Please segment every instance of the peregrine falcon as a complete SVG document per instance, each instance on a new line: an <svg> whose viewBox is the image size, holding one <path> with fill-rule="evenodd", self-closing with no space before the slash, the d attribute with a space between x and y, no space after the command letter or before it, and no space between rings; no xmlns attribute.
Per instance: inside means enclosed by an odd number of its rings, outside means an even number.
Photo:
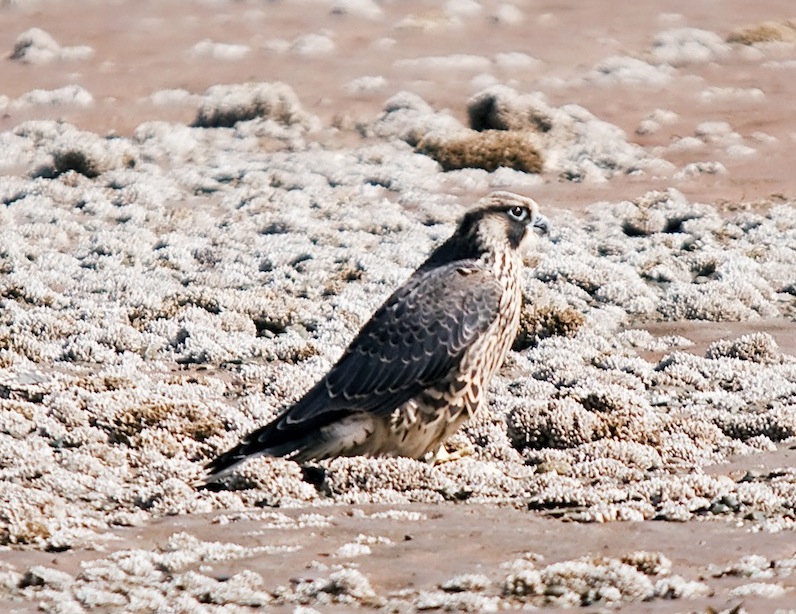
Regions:
<svg viewBox="0 0 796 614"><path fill-rule="evenodd" d="M301 462L341 456L404 456L418 459L443 448L441 444L481 407L491 378L503 362L516 335L521 309L520 273L524 246L549 229L534 200L502 190L489 195L463 216L454 234L432 252L426 261L381 306L361 330L332 369L297 402L207 465L211 480L248 458L258 455L283 456Z"/></svg>

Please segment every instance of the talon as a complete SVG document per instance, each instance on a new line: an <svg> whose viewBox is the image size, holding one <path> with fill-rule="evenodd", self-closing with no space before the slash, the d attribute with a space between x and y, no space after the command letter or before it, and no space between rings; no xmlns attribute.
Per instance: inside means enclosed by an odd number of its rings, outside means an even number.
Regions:
<svg viewBox="0 0 796 614"><path fill-rule="evenodd" d="M428 462L434 466L448 462L459 460L465 457L473 455L475 452L475 448L469 444L451 452L448 451L443 444L438 449L435 453L429 455Z"/></svg>

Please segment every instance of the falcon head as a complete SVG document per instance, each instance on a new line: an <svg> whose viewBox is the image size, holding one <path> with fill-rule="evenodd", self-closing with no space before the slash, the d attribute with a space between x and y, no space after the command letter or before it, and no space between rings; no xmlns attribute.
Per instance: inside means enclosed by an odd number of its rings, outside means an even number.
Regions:
<svg viewBox="0 0 796 614"><path fill-rule="evenodd" d="M525 246L539 235L547 234L550 227L548 220L539 213L539 206L533 199L509 192L499 191L492 193L479 201L478 206L467 213L460 223L457 233L468 238L483 251L505 249L517 250Z"/></svg>
<svg viewBox="0 0 796 614"><path fill-rule="evenodd" d="M496 253L501 252L523 250L539 235L547 234L550 225L545 217L540 214L538 204L532 199L505 191L497 191L481 199L476 206L465 214L453 235L441 245L435 249L419 270L423 270L451 262L467 259L476 259L488 252Z"/></svg>

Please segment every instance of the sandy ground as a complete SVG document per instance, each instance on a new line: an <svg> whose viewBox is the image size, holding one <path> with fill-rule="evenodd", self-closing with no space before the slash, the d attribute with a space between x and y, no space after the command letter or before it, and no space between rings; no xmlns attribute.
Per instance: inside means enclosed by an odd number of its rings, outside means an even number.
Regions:
<svg viewBox="0 0 796 614"><path fill-rule="evenodd" d="M225 525L212 524L217 517L205 515L160 519L143 529L118 531L119 541L106 551L162 548L173 534L183 532L247 546L301 546L296 552L280 554L255 554L242 561L212 564L212 575L225 580L246 569L260 574L271 587L290 585L328 575L328 569L341 561L336 554L347 544L357 543L364 533L379 536L385 543L372 545L370 554L354 559L378 595L395 594L402 590L415 595L430 594L454 577L478 574L488 577L491 585L483 593L496 595L508 563L531 556L545 565L569 561L588 555L620 558L632 551L657 552L671 561L670 573L706 582L710 590L685 602L664 600L611 608L611 611L692 612L722 611L743 604L745 611L765 613L780 608L787 612L793 597L787 594L761 599L728 597L732 590L749 583L748 571L724 571L752 552L774 559L791 558L794 548L787 534L756 533L750 536L749 528L732 522L710 522L683 525L670 523L586 524L568 523L506 507L479 507L446 504L391 507L418 517L372 518L385 510L383 506L334 506L315 511L317 525L310 528L268 526L276 512L235 520ZM59 555L30 551L17 552L14 563L33 567L42 565L73 573L79 570L79 564L95 557L83 551ZM488 610L489 601L457 603L455 590L439 598L442 608ZM794 462L793 450L777 457L768 454L759 464ZM320 611L347 611L351 604L322 604ZM277 512L295 520L307 511L294 509ZM295 606L272 605L273 611L291 612ZM567 611L550 605L544 611ZM757 570L758 576L765 578L767 569ZM5 603L10 610L19 604Z"/></svg>
<svg viewBox="0 0 796 614"><path fill-rule="evenodd" d="M157 433L145 442L124 418L90 419L113 434L113 440L52 433L42 447L2 456L3 522L16 527L15 507L37 506L44 523L64 499L80 520L59 517L58 531L87 530L59 541L56 529L38 541L23 531L5 537L0 555L0 608L9 611L236 611L259 605L273 611L436 610L485 611L508 607L586 605L635 612L793 611L796 596L794 433L796 336L793 272L796 135L796 29L781 24L795 13L787 0L667 0L655 3L555 2L178 2L0 2L0 52L11 55L17 35L35 26L48 32L63 49L84 45L93 51L39 62L0 61L0 129L6 137L27 120L63 120L85 131L140 148L134 155L166 173L196 163L183 183L159 183L130 197L128 218L92 204L94 186L127 185L122 163L101 168L97 180L71 171L51 179L35 170L53 151L45 137L16 151L4 140L2 232L20 231L28 254L52 245L66 255L123 253L132 244L202 235L190 249L200 264L188 271L177 253L169 265L206 294L190 294L187 304L208 310L221 283L207 272L214 258L225 264L230 286L244 293L254 270L265 276L307 251L310 265L275 281L268 308L285 292L303 323L347 313L345 322L276 335L283 345L244 357L249 339L141 350L141 362L124 362L73 341L79 327L52 342L70 351L47 349L53 320L41 320L39 346L8 340L23 307L61 306L68 317L93 322L89 304L59 300L101 292L43 272L25 293L4 280L0 402L8 451L29 436L15 416L56 416L70 428L89 424L68 407L98 411L143 381L135 403L179 400L208 410L186 418L194 423L236 406L200 436L178 421L175 427L193 433L188 444ZM413 482L381 499L353 465L334 465L319 492L286 464L257 464L225 493L183 494L205 459L262 420L325 369L388 288L399 284L456 214L495 185L532 195L563 230L555 249L577 261L576 243L616 264L649 247L610 230L649 191L677 188L663 215L682 209L712 221L689 233L714 233L719 250L771 264L755 273L769 285L747 301L747 286L717 287L716 303L737 293L744 304L722 311L679 308L665 293L644 295L649 309L621 296L605 309L556 284L586 273L545 259L532 283L555 287L551 305L588 306L595 337L571 342L594 365L612 352L621 354L646 399L661 392L676 398L670 411L690 421L691 395L716 414L689 435L715 439L675 462L637 432L628 440L661 451L663 474L695 478L673 509L638 490L638 506L619 512L623 489L645 480L640 464L583 500L543 485L533 467L552 466L570 488L591 487L611 472L573 439L557 445L527 429L528 448L508 452L477 428L466 436L486 443L475 472L520 472L531 483L499 496L500 487L456 467L426 470L389 465L379 476ZM666 162L640 173L606 172L598 180L568 181L549 169L532 180L430 170L397 146L378 119L389 97L404 90L420 96L437 113L466 125L468 98L494 83L543 94L552 109L574 102L617 128L648 157ZM351 188L351 203L384 202L383 219L363 209L361 228L348 221L360 210L335 208L321 231L302 224L318 207L293 199L297 214L256 216L224 192L278 165L265 154L303 153L314 176L333 175L312 152L343 152L352 168L370 156L391 174L406 164L407 175L355 181L385 190ZM316 127L254 129L255 150L208 139L186 154L164 129L148 141L136 130L147 121L191 125L207 87L248 82L287 83ZM33 229L48 216L46 205L26 217L11 208L28 186L59 182L84 194L86 203L58 209L59 236ZM35 457L67 440L59 466L108 479L115 467L136 489L89 485L79 496L39 478ZM361 265L367 287L302 295L292 284L311 286L347 257L347 244L378 254ZM194 314L151 316L152 302L120 286L109 300L166 326L178 318L254 337L252 322L207 323ZM502 416L510 413L511 381L538 375L546 345L511 357L496 391ZM767 21L779 22L778 41L752 45L723 43L734 31ZM27 92L82 86L94 100L84 103L26 103ZM719 41L667 50L659 33L686 28L705 30ZM185 505L145 490L147 464L172 491ZM282 189L295 175L286 161L279 178L251 184L251 192ZM637 329L651 332L650 339L611 346L606 339ZM276 495L257 471L285 471L287 483ZM283 259L267 241L274 224L286 224ZM775 426L727 423L754 409ZM141 232L117 239L113 226L131 218ZM710 352L731 361L728 374L705 366ZM630 555L640 550L664 562L652 571ZM265 236L249 261L244 253L254 227ZM121 445L144 450L134 463L114 456ZM772 484L766 495L740 494L746 482ZM608 71L602 62L613 56L643 62ZM689 164L706 162L724 170L679 174ZM381 222L400 235L361 237ZM224 241L238 223L244 248ZM309 333L316 357L301 365ZM685 373L703 370L704 382L688 382ZM148 339L172 335L151 324ZM716 346L752 334L749 344ZM709 266L691 286L713 279ZM669 369L672 381L648 383ZM596 463L560 471L561 463ZM759 235L731 234L758 225ZM40 491L64 497L52 504ZM465 485L451 495L448 483ZM728 492L743 504L734 510Z"/></svg>

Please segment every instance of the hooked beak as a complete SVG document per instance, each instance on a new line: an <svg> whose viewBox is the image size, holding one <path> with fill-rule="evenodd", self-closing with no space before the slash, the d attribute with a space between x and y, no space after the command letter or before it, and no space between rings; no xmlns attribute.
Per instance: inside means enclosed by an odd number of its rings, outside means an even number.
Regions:
<svg viewBox="0 0 796 614"><path fill-rule="evenodd" d="M551 228L550 223L547 218L542 215L536 215L533 221L532 225L535 232L540 235L544 235L548 234Z"/></svg>

